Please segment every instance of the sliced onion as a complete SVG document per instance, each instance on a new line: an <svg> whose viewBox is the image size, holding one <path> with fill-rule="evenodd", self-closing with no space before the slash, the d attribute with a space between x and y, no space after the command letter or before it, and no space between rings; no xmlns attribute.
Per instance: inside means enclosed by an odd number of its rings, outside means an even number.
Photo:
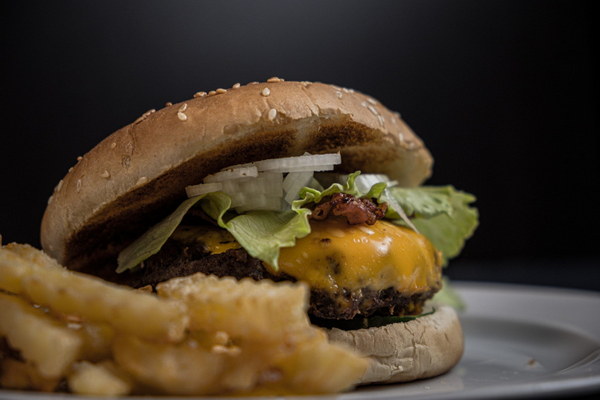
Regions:
<svg viewBox="0 0 600 400"><path fill-rule="evenodd" d="M316 166L315 165L309 166L305 166L291 167L286 169L286 172L308 172L306 171L314 172L327 171L331 171L336 167L332 164L326 164L328 165L324 165Z"/></svg>
<svg viewBox="0 0 600 400"><path fill-rule="evenodd" d="M298 192L304 187L308 185L311 181L313 177L313 171L306 172L289 172L283 182L283 188L285 192L284 200L290 205L298 196Z"/></svg>
<svg viewBox="0 0 600 400"><path fill-rule="evenodd" d="M204 183L221 182L229 180L250 177L257 177L258 173L256 166L250 166L246 167L234 168L229 168L208 176L203 179Z"/></svg>
<svg viewBox="0 0 600 400"><path fill-rule="evenodd" d="M320 169L323 168L329 168L334 169L330 166L336 165L341 163L341 157L340 153L330 153L328 154L306 155L294 157L289 157L264 160L256 162L255 164L259 171L273 171L286 172L304 170L308 170L317 171L330 169Z"/></svg>
<svg viewBox="0 0 600 400"><path fill-rule="evenodd" d="M404 211L401 206L390 194L388 189L386 188L384 192L386 197L386 201L391 209L397 212L400 216L403 221L413 230L418 233L419 232L415 225L410 220Z"/></svg>
<svg viewBox="0 0 600 400"><path fill-rule="evenodd" d="M236 206L235 208L239 213L256 210L267 210L278 211L282 209L282 200L280 196L255 195L250 196L244 196L244 197L240 205ZM237 197L236 200L240 200Z"/></svg>
<svg viewBox="0 0 600 400"><path fill-rule="evenodd" d="M313 176L310 181L306 186L312 188L313 188L319 191L324 191L324 188L318 180Z"/></svg>
<svg viewBox="0 0 600 400"><path fill-rule="evenodd" d="M328 172L319 172L315 174L315 177L318 181L323 187L328 187L335 183L344 184L347 180L348 176L347 174L343 174Z"/></svg>
<svg viewBox="0 0 600 400"><path fill-rule="evenodd" d="M222 183L218 182L213 183L197 184L198 185L187 186L185 190L188 197L193 197L213 192L222 191L223 187Z"/></svg>
<svg viewBox="0 0 600 400"><path fill-rule="evenodd" d="M308 153L302 156L271 159L229 167L206 177L203 184L190 186L185 190L190 197L217 191L223 191L232 198L232 207L241 212L252 210L282 210L285 203L289 204L296 199L301 188L305 186L321 186L313 177L315 171L333 171L334 166L341 163L341 157L338 153L312 155ZM283 173L288 173L284 181Z"/></svg>
<svg viewBox="0 0 600 400"><path fill-rule="evenodd" d="M224 192L230 195L230 196L237 193L248 194L264 194L272 196L283 196L282 182L283 180L283 174L279 173L259 173L256 178L245 178L226 181L222 182Z"/></svg>
<svg viewBox="0 0 600 400"><path fill-rule="evenodd" d="M368 193L372 186L378 183L382 182L386 182L390 187L392 182L390 180L385 174L362 174L356 177L355 182L357 189L362 193Z"/></svg>

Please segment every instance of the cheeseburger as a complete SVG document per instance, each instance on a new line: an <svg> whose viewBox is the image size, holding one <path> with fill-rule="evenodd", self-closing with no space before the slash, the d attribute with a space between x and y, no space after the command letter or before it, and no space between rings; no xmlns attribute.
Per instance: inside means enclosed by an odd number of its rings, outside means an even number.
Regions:
<svg viewBox="0 0 600 400"><path fill-rule="evenodd" d="M456 256L477 225L477 211L469 205L475 198L454 188L418 186L431 174L432 158L425 146L399 116L371 97L339 86L308 82L289 82L273 77L267 81L197 94L190 100L149 111L129 125L113 133L84 155L61 181L51 197L41 225L41 239L44 250L65 266L133 287L152 287L170 278L198 273L278 281L303 281L310 287L309 315L313 323L326 329L332 341L346 343L374 360L360 383L408 381L442 374L458 362L463 351L463 336L455 310L444 306L432 308L425 304L442 288L442 267L449 258Z"/></svg>

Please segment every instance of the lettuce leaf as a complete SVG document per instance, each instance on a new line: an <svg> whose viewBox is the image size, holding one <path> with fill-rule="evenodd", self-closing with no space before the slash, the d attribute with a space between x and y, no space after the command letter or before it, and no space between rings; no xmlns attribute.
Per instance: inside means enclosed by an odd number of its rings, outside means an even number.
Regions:
<svg viewBox="0 0 600 400"><path fill-rule="evenodd" d="M297 238L302 238L310 233L310 225L308 219L309 209L299 209L295 211L276 212L268 211L256 211L243 214L231 219L227 224L218 224L228 230L250 255L265 262L275 270L278 270L278 260L280 247L293 247Z"/></svg>
<svg viewBox="0 0 600 400"><path fill-rule="evenodd" d="M428 238L437 249L442 252L445 261L458 255L462 249L466 240L471 237L478 224L478 210L469 205L476 200L473 195L459 191L450 185L442 187L421 187L408 189L396 187L389 188L389 192L401 205L419 232ZM400 225L405 225L402 220L393 221Z"/></svg>
<svg viewBox="0 0 600 400"><path fill-rule="evenodd" d="M441 214L451 215L453 212L453 208L449 198L452 194L452 187L422 187L412 188L392 187L388 189L409 217L428 218Z"/></svg>
<svg viewBox="0 0 600 400"><path fill-rule="evenodd" d="M217 222L219 226L229 231L245 250L252 256L265 262L277 270L279 253L280 248L294 246L296 239L310 234L310 225L308 219L309 209L299 208L281 212L265 211L255 211L233 216L228 212L231 207L231 198L221 191L186 199L173 213L150 229L126 248L119 255L117 273L136 268L145 260L159 251L176 229L189 209L198 204L202 207L203 211Z"/></svg>
<svg viewBox="0 0 600 400"><path fill-rule="evenodd" d="M121 273L127 270L132 269L141 264L144 260L157 253L175 230L185 215L198 201L203 199L205 195L186 199L175 211L166 218L148 230L140 237L119 253L118 262L117 273Z"/></svg>
<svg viewBox="0 0 600 400"><path fill-rule="evenodd" d="M246 251L252 256L261 260L277 270L280 248L294 246L296 240L310 234L309 216L312 211L306 206L312 203L318 203L324 198L336 193L346 193L361 197L372 198L381 203L386 201L388 196L392 196L410 218L420 233L424 234L443 255L445 260L457 255L477 225L477 210L468 205L476 199L472 195L457 191L452 186L408 188L387 187L386 183L378 183L372 186L367 193L361 193L354 182L361 172L358 171L348 176L345 184L335 183L323 190L306 187L300 191L299 199L294 201L290 211L254 211L239 215L231 210L231 198L220 191L187 199L169 216L154 226L119 254L117 272L121 272L139 267L145 259L157 253L179 225L187 212L194 206L201 206L204 212L216 221L219 226L229 231ZM401 220L397 212L389 208L386 217L394 220L397 224L406 226L406 222Z"/></svg>
<svg viewBox="0 0 600 400"><path fill-rule="evenodd" d="M306 187L300 190L298 200L293 201L292 206L293 211L311 203L319 203L325 197L338 193L344 193L356 196L361 196L361 194L356 187L355 182L356 177L360 175L360 170L349 175L348 176L345 184L335 183L331 184L327 189L320 191L317 189Z"/></svg>
<svg viewBox="0 0 600 400"><path fill-rule="evenodd" d="M448 278L444 277L442 279L442 287L440 291L438 291L430 301L434 306L438 306L447 305L453 308L458 311L462 311L466 310L466 304L460 295L453 287L450 282Z"/></svg>

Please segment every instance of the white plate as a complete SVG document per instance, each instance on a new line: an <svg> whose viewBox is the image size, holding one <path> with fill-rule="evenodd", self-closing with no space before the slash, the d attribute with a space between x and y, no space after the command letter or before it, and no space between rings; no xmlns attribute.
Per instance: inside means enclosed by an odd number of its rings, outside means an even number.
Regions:
<svg viewBox="0 0 600 400"><path fill-rule="evenodd" d="M514 285L458 282L453 284L467 302L467 309L461 316L465 333L466 343L465 353L460 363L450 372L440 377L399 385L371 386L333 397L337 400L396 399L453 399L518 398L529 397L570 396L600 392L600 293L561 289ZM0 391L0 400L83 399L88 400L92 398L57 394L51 395L18 392ZM332 397L300 397L305 400Z"/></svg>

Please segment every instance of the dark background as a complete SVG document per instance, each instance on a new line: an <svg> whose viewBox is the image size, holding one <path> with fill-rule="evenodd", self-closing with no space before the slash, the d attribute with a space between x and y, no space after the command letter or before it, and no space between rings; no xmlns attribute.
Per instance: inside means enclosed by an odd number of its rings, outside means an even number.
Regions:
<svg viewBox="0 0 600 400"><path fill-rule="evenodd" d="M39 247L38 226L51 190L77 159L102 138L141 115L146 110L190 98L194 93L277 76L290 80L315 80L353 88L372 95L400 114L425 141L437 161L430 184L451 184L477 195L481 218L480 229L447 271L452 278L543 284L600 290L599 224L597 115L595 62L592 58L593 38L591 1L405 1L121 1L3 2L1 19L2 65L0 168L2 172L0 204L0 231L5 241L29 242Z"/></svg>

